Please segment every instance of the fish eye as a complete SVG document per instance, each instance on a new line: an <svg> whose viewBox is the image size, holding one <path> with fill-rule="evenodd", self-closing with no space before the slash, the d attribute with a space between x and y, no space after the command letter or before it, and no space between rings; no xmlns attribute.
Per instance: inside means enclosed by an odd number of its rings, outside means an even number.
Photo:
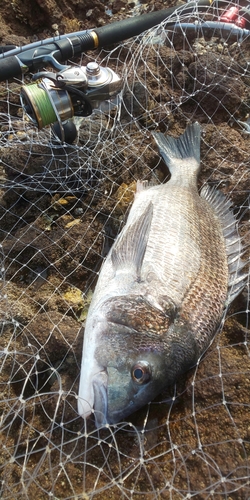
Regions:
<svg viewBox="0 0 250 500"><path fill-rule="evenodd" d="M150 366L148 363L144 362L138 362L138 363L134 365L131 371L132 378L135 383L140 384L144 384L148 382L150 380L151 376L151 371Z"/></svg>

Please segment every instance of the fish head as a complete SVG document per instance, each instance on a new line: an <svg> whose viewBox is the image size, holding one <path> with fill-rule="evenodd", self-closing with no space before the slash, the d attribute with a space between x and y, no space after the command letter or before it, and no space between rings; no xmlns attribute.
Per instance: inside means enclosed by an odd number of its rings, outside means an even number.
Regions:
<svg viewBox="0 0 250 500"><path fill-rule="evenodd" d="M153 400L166 386L170 375L169 364L166 360L166 343L162 341L163 336L159 332L159 317L157 321L158 334L150 330L146 323L153 320L148 304L139 298L132 301L124 298L117 300L109 301L108 308L96 317L86 323L85 337L78 404L80 415L87 417L90 413L94 414L97 427L122 421L131 414Z"/></svg>
<svg viewBox="0 0 250 500"><path fill-rule="evenodd" d="M78 402L79 413L85 417L93 412L97 428L106 424L113 424L124 420L131 414L153 400L168 386L175 382L179 375L195 365L200 354L199 347L193 335L191 325L178 315L177 310L172 301L165 299L164 304L164 309L160 310L142 296L122 296L108 299L97 311L92 312L86 323L80 386Z"/></svg>
<svg viewBox="0 0 250 500"><path fill-rule="evenodd" d="M91 384L93 395L93 408L97 428L107 423L113 424L121 421L151 401L162 391L166 384L166 366L164 356L163 348L158 338L158 345L156 345L156 339L152 339L152 335L142 339L142 335L121 325L116 325L109 323L108 330L95 354L95 359L101 368L99 372L94 375L92 379Z"/></svg>
<svg viewBox="0 0 250 500"><path fill-rule="evenodd" d="M163 346L157 346L150 336L146 338L125 326L110 323L106 323L101 336L92 360L87 360L82 367L82 380L80 384L78 403L79 413L84 417L88 417L92 412L97 427L119 422L151 401L163 390L166 380L166 368L164 358Z"/></svg>
<svg viewBox="0 0 250 500"><path fill-rule="evenodd" d="M143 337L143 344L140 349L139 345L142 340L141 335L125 326L109 323L105 323L106 328L91 359L86 357L82 365L80 387L78 401L78 412L85 418L92 414L95 418L96 427L119 422L155 398L164 387L166 379L164 357L160 348L153 347L148 337L148 345L145 346L145 337Z"/></svg>

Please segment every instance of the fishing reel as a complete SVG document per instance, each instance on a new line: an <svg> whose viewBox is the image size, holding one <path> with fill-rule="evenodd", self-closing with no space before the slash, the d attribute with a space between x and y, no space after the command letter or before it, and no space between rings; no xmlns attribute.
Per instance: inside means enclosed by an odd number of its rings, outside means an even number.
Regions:
<svg viewBox="0 0 250 500"><path fill-rule="evenodd" d="M54 133L61 142L73 143L77 135L77 130L73 120L74 116L85 117L91 115L93 110L99 108L104 101L112 101L122 89L122 80L111 68L99 66L97 62L90 62L85 66L63 66L57 63L57 69L61 69L58 73L42 71L34 75L33 78L36 82L22 86L20 96L22 106L26 114L36 127L40 130L50 124Z"/></svg>

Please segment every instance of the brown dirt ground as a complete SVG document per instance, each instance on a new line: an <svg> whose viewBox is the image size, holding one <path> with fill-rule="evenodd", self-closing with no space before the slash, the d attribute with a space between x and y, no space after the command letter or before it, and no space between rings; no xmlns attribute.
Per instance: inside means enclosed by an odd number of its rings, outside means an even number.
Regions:
<svg viewBox="0 0 250 500"><path fill-rule="evenodd" d="M156 498L179 500L189 491L197 500L217 497L238 500L249 499L250 410L249 401L250 386L249 355L246 344L249 332L246 328L247 293L243 293L233 305L222 333L208 351L198 369L193 386L194 370L178 382L176 403L152 403L148 420L148 431L144 440L144 463L140 462L141 442L127 429L111 438L105 430L98 438L90 431L86 441L82 421L76 416L76 396L83 334L79 320L84 319L89 299L80 297L77 290L92 288L106 240L103 229L109 214L114 213L114 220L109 229L111 237L116 234L129 202L118 206L116 197L94 195L94 187L79 196L71 192L55 195L30 191L26 194L16 189L2 193L0 209L3 246L6 257L6 310L0 313L16 319L25 329L8 322L3 329L1 349L7 349L14 354L4 358L1 382L1 405L5 427L0 440L3 446L0 458L3 480L1 499L48 499L82 498L109 499L130 498L146 500ZM195 101L188 101L172 120L172 131L177 135L185 127L185 117L192 117L195 109L197 118L204 126L206 134L201 153L204 160L200 183L208 179L213 183L224 180L222 187L225 193L230 193L234 204L241 208L243 231L247 232L248 217L244 215L246 196L250 189L248 144L246 137L230 125L228 116L238 109L238 119L246 115L241 96L249 103L249 83L246 78L231 81L232 73L244 64L239 53L234 53L235 63L231 64L229 55L225 54L217 66L217 76L203 70L208 58L201 56L197 65L188 50L182 45L173 63L177 81L173 90L166 74L161 74L161 85L155 89L155 79L148 80L148 89L156 103L165 85L177 98L180 88L190 92L195 74L201 87L206 77L206 84L217 88L216 100L201 93ZM2 0L0 7L0 44L22 44L52 36L56 30L62 33L100 26L111 21L102 0L76 0ZM146 150L137 163L138 151L135 140L127 150L117 138L116 151L123 150L121 157L115 156L119 175L111 175L102 182L100 192L109 192L112 185L129 184L142 174L147 177L155 169L157 178L164 179L165 173L161 166L156 170L157 156L153 150ZM30 148L19 144L18 149L12 146L1 148L1 157L6 166L6 174L9 179L21 172L30 175L41 172L44 162L50 152L46 145L33 145L31 158ZM131 14L133 1L113 0L113 21ZM165 118L158 109L152 107L152 120L165 130ZM53 172L70 151L59 151L50 167ZM166 7L166 1L142 4L143 11ZM136 425L142 425L145 417L145 409L131 418ZM154 54L149 49L147 65L155 69ZM140 87L132 89L139 94L139 108L134 111L141 115L140 103L144 98ZM104 164L109 162L109 142L102 152ZM172 56L167 46L161 49L165 62ZM233 71L221 81L225 65ZM208 63L213 67L217 56L211 52ZM218 157L227 159L217 170ZM211 124L206 114L216 111ZM174 394L171 387L164 396L168 399ZM227 141L217 141L218 130ZM1 111L6 112L4 98L1 102ZM13 114L16 109L15 94L13 98ZM119 476L127 476L123 483L119 482ZM130 92L124 97L131 104ZM136 70L143 75L144 65ZM61 386L68 396L60 395ZM223 105L217 111L218 99ZM18 400L21 393L25 403ZM95 162L98 168L98 149ZM185 61L185 72L180 64Z"/></svg>

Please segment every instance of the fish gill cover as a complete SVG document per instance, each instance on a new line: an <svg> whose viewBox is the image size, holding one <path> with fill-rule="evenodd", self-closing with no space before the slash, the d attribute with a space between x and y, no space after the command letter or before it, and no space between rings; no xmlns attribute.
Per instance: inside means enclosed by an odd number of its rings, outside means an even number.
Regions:
<svg viewBox="0 0 250 500"><path fill-rule="evenodd" d="M95 430L94 416L85 421L76 413L84 324L102 261L124 223L134 195L137 180L161 183L168 181L169 173L159 155L151 131L167 133L176 137L183 133L188 123L198 121L201 126L201 169L199 177L199 190L205 185L215 186L232 201L239 223L240 233L246 245L249 241L249 196L250 184L249 127L247 121L250 109L249 36L241 38L228 30L189 30L186 24L173 28L163 23L160 27L110 49L81 56L82 64L94 59L116 71L123 78L123 88L117 106L97 112L77 122L77 140L71 145L59 144L48 129L38 131L23 115L19 102L20 80L13 80L0 85L0 162L1 274L0 319L1 323L0 358L1 452L0 456L1 498L8 499L148 499L228 498L235 500L249 498L250 411L249 326L249 283L227 310L219 333L199 363L159 397L126 421ZM202 17L196 12L174 20L187 23Z"/></svg>

